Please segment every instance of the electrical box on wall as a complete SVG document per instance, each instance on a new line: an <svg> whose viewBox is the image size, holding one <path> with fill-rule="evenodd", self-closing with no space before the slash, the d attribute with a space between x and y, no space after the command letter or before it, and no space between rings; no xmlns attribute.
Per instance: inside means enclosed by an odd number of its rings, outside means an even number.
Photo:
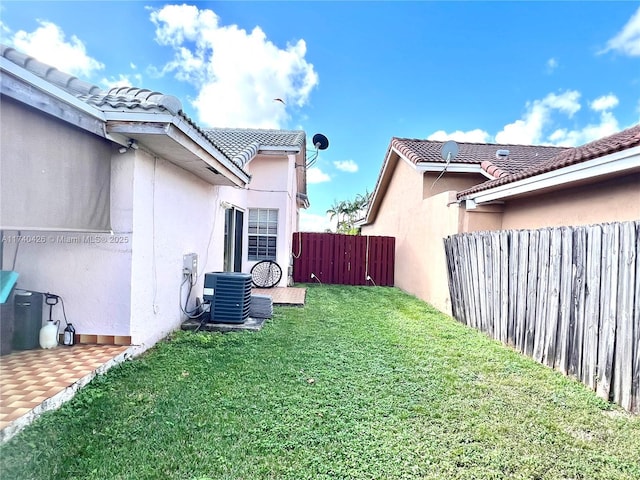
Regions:
<svg viewBox="0 0 640 480"><path fill-rule="evenodd" d="M190 253L183 256L183 274L188 275L197 276L197 265L198 259L196 253Z"/></svg>

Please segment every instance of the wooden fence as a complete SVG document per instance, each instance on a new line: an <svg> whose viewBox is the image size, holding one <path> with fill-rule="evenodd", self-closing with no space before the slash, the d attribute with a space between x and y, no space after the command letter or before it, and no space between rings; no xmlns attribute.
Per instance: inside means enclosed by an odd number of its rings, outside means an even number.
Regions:
<svg viewBox="0 0 640 480"><path fill-rule="evenodd" d="M568 227L534 230L483 232L453 235L444 240L448 269L453 315L457 320L480 330L542 363L577 378L603 398L612 401L633 412L640 413L640 221L581 227Z"/></svg>
<svg viewBox="0 0 640 480"><path fill-rule="evenodd" d="M360 236L326 233L296 232L293 238L293 282L312 282L317 281L328 284L361 285L394 286L394 276L395 239L391 237L379 236Z"/></svg>

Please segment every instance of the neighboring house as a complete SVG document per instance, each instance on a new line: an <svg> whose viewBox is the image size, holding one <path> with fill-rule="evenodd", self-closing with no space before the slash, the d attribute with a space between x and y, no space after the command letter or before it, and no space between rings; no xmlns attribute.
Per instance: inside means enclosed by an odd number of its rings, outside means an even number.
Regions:
<svg viewBox="0 0 640 480"><path fill-rule="evenodd" d="M640 125L576 148L466 143L458 143L458 153L448 162L440 153L445 142L398 138L392 139L383 164L362 229L364 235L387 235L396 237L395 283L398 287L421 298L447 313L451 312L443 238L458 233L487 230L528 229L566 225L571 226L640 219Z"/></svg>
<svg viewBox="0 0 640 480"><path fill-rule="evenodd" d="M297 209L307 206L304 162L306 153L304 132L203 129L183 113L181 102L172 96L137 88L116 88L105 91L3 45L0 51L1 108L0 137L0 229L2 233L2 269L19 271L18 289L55 293L63 298L68 321L73 323L82 342L114 344L133 344L148 347L178 327L185 318L181 308L193 309L196 295L201 297L204 272L230 270L249 271L256 258L273 258L282 263L285 284L292 232L297 229ZM184 285L183 255L190 253L198 254L198 277L187 305L188 285ZM225 227L242 237L225 244ZM53 309L54 320L64 317L59 305ZM242 229L231 224L240 221ZM265 234L260 227L269 226Z"/></svg>

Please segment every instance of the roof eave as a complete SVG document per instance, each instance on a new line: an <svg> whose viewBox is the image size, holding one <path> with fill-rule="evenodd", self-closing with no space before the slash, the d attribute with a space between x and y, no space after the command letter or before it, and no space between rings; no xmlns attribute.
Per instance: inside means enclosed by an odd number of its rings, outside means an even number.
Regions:
<svg viewBox="0 0 640 480"><path fill-rule="evenodd" d="M375 221L382 199L390 181L389 177L399 158L399 153L389 145L376 185L372 193L368 208L364 219L361 224L361 226L371 225ZM392 160L392 155L394 155L396 159Z"/></svg>
<svg viewBox="0 0 640 480"><path fill-rule="evenodd" d="M98 135L105 136L104 127L105 118L102 111L80 100L73 95L45 80L31 72L3 57L0 57L0 71L3 77L0 82L1 94L7 96L62 120L73 125Z"/></svg>
<svg viewBox="0 0 640 480"><path fill-rule="evenodd" d="M459 202L471 207L482 204L544 190L555 187L614 174L627 172L640 169L640 146L637 146L583 162L547 172L502 185L466 195L462 195L458 198Z"/></svg>
<svg viewBox="0 0 640 480"><path fill-rule="evenodd" d="M122 120L128 115L119 115L119 120L115 120L115 115L107 124L106 130L110 134L124 136L138 140L146 149L195 174L209 183L214 184L225 184L240 187L245 187L251 179L250 175L234 163L212 145L209 140L197 131L191 124L180 117L169 114L146 114L147 121L143 122L138 113L135 121ZM178 153L173 153L167 150L160 151L159 143L148 139L159 134L167 138L174 144L171 150L178 149ZM228 181L222 181L221 176L226 177Z"/></svg>
<svg viewBox="0 0 640 480"><path fill-rule="evenodd" d="M446 171L452 173L463 173L480 174L491 180L495 179L496 177L488 173L486 170L482 169L480 164L460 163L451 163L447 164L443 162L420 162L413 165L418 172L440 172L446 168Z"/></svg>

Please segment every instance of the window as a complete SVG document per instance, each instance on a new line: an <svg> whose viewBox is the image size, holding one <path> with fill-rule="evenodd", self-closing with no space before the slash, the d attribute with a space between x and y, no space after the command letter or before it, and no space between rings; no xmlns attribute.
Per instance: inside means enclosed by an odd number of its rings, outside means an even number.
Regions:
<svg viewBox="0 0 640 480"><path fill-rule="evenodd" d="M276 260L277 237L278 209L249 209L248 234L248 260Z"/></svg>

